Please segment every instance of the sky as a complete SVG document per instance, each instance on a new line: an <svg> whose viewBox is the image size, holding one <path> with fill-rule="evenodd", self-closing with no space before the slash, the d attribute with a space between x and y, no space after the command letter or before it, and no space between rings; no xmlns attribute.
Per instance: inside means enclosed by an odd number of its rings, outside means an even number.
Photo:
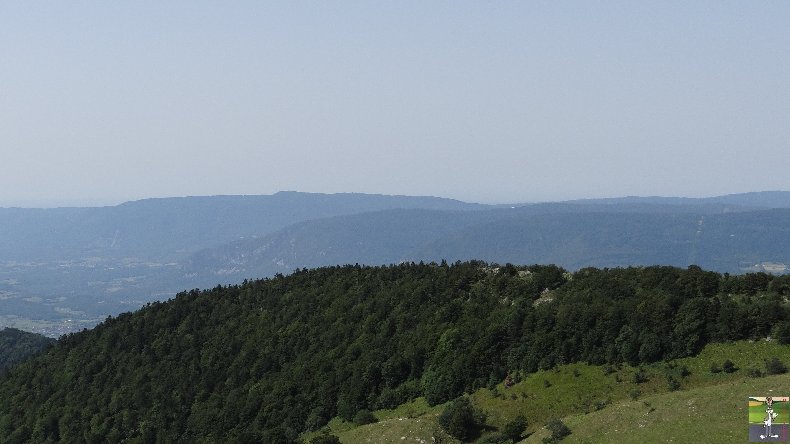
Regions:
<svg viewBox="0 0 790 444"><path fill-rule="evenodd" d="M149 197L230 194L270 194L281 190L432 195L486 203L525 202L634 195L709 196L759 190L790 190L790 1L518 1L342 1L322 2L284 1L23 1L0 2L0 205L38 206L107 204Z"/></svg>

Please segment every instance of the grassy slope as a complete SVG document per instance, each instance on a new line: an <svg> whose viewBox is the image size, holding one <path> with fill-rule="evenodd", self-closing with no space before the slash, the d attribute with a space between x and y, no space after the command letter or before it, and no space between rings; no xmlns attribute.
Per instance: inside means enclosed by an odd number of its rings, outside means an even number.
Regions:
<svg viewBox="0 0 790 444"><path fill-rule="evenodd" d="M584 415L574 415L563 419L573 433L563 443L588 443L713 442L746 442L748 438L748 395L790 393L790 375L779 375L757 379L743 378L719 385L649 396L637 401L618 402L603 410ZM522 443L540 443L543 437L548 435L547 430L540 430L528 438Z"/></svg>
<svg viewBox="0 0 790 444"><path fill-rule="evenodd" d="M336 418L332 420L324 431L328 431L338 436L343 443L387 443L391 442L408 443L453 443L459 442L444 432L438 424L438 416L441 412L443 406L428 406L423 397L390 410L380 410L375 412L375 416L379 419L378 423L361 426L357 426ZM306 441L320 433L311 433L304 436Z"/></svg>
<svg viewBox="0 0 790 444"><path fill-rule="evenodd" d="M500 428L519 414L525 415L529 423L527 433L533 433L525 442L539 442L546 432L542 427L551 417L563 417L573 433L567 442L652 442L672 439L676 442L687 442L699 436L715 436L714 442L740 441L747 433L747 396L790 395L790 376L786 375L755 379L746 377L746 369L750 367L764 368L763 360L776 356L790 365L790 347L763 341L708 345L697 357L674 360L675 370L668 370L665 362L643 367L650 380L641 384L634 383L632 378L637 369L624 366L607 375L602 366L574 364L532 374L511 388L505 389L500 383L495 390L481 389L471 395L473 402L487 413L489 425ZM346 443L432 442L431 436L442 442L455 442L442 433L437 421L442 406L428 407L422 398L394 409L375 412L380 423L357 427L336 419L326 428ZM666 371L677 372L685 365L692 374L681 379L681 391L667 392ZM726 359L733 361L739 370L731 374L710 372L711 363L721 364ZM699 431L692 427L692 413L698 416L711 425ZM642 393L638 400L632 401L628 394L637 389ZM718 405L716 409L702 409L703 405Z"/></svg>

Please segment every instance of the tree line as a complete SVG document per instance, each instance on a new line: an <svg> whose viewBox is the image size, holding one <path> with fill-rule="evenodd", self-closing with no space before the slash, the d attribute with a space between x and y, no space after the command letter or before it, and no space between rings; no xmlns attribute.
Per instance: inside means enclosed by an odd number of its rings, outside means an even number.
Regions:
<svg viewBox="0 0 790 444"><path fill-rule="evenodd" d="M18 363L23 361L29 357L44 350L55 342L54 339L49 338L42 335L27 332L14 328L8 327L0 330L0 374L6 369Z"/></svg>

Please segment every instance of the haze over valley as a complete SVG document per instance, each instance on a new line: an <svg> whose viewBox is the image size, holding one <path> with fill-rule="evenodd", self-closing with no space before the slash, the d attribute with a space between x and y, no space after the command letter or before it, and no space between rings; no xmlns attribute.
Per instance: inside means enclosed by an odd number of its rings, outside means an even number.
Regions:
<svg viewBox="0 0 790 444"><path fill-rule="evenodd" d="M405 262L433 262L478 259L504 264L552 263L573 271L586 267L614 267L656 265L698 266L719 272L738 273L761 271L783 274L790 262L790 192L770 192L692 199L636 197L534 204L483 205L441 198L355 194L319 194L284 192L266 196L225 196L151 199L107 207L34 209L0 208L0 324L53 336L90 327L110 316L136 309L149 302L169 299L185 289L206 288L293 272L299 268L349 264L381 265Z"/></svg>

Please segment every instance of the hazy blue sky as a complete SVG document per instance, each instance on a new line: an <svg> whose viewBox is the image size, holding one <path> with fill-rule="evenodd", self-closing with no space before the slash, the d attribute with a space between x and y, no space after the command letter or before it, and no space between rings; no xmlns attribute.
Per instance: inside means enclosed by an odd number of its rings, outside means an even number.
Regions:
<svg viewBox="0 0 790 444"><path fill-rule="evenodd" d="M790 187L790 1L425 2L294 2L32 1L0 2L0 204L43 202L111 202L142 197L221 194L267 194L281 190L436 195L483 202L528 201L623 195L712 195Z"/></svg>

